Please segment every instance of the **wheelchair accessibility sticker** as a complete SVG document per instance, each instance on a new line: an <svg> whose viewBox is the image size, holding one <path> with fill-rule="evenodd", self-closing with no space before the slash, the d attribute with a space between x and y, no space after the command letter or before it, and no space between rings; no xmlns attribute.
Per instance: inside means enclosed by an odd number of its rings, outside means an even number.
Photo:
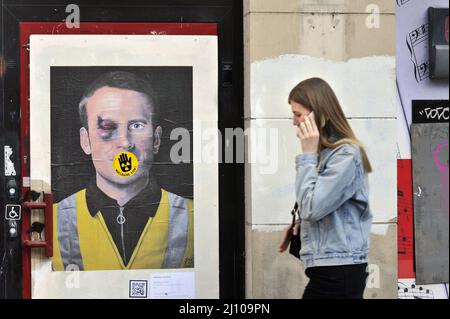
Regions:
<svg viewBox="0 0 450 319"><path fill-rule="evenodd" d="M5 219L8 220L20 220L21 218L21 206L19 205L12 205L8 204L5 208Z"/></svg>

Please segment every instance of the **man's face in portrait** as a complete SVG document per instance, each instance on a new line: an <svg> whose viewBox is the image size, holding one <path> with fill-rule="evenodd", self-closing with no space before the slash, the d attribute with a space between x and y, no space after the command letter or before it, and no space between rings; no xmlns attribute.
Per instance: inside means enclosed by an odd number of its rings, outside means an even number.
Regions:
<svg viewBox="0 0 450 319"><path fill-rule="evenodd" d="M141 178L147 176L155 156L159 150L161 139L161 127L154 127L152 120L153 106L145 94L132 90L108 87L101 87L88 100L86 108L88 128L80 128L80 143L83 150L87 155L91 155L97 173L106 180L115 184L128 185ZM139 163L138 170L134 175L125 178L118 175L113 168L113 161L116 155L125 150L135 154Z"/></svg>

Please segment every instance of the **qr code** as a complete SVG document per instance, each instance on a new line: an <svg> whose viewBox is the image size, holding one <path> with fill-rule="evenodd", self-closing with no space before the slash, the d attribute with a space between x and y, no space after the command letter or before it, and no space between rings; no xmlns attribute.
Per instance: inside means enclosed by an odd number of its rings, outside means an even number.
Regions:
<svg viewBox="0 0 450 319"><path fill-rule="evenodd" d="M130 280L129 295L130 298L147 298L147 289L148 281L146 280Z"/></svg>

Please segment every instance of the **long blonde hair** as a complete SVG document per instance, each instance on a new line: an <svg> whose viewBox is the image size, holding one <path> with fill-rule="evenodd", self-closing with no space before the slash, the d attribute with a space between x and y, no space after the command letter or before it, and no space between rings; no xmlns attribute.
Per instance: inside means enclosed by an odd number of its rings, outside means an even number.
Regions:
<svg viewBox="0 0 450 319"><path fill-rule="evenodd" d="M321 155L324 148L336 148L344 144L354 144L359 146L365 171L370 174L373 170L364 147L362 143L357 139L346 118L343 112L340 104L333 90L327 82L320 78L311 78L301 82L293 88L289 95L288 103L295 102L300 104L315 114L315 120L320 133L319 152ZM330 137L336 137L337 141L330 141Z"/></svg>

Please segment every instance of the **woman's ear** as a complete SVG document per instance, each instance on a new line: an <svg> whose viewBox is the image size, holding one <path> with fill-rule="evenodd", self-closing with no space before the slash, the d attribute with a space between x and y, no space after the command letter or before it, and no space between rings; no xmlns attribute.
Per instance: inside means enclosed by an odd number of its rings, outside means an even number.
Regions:
<svg viewBox="0 0 450 319"><path fill-rule="evenodd" d="M80 145L86 155L91 155L92 152L90 143L89 138L89 134L86 128L82 127L80 130Z"/></svg>
<svg viewBox="0 0 450 319"><path fill-rule="evenodd" d="M323 114L320 119L320 124L321 126L319 127L324 128L327 126L328 121Z"/></svg>

